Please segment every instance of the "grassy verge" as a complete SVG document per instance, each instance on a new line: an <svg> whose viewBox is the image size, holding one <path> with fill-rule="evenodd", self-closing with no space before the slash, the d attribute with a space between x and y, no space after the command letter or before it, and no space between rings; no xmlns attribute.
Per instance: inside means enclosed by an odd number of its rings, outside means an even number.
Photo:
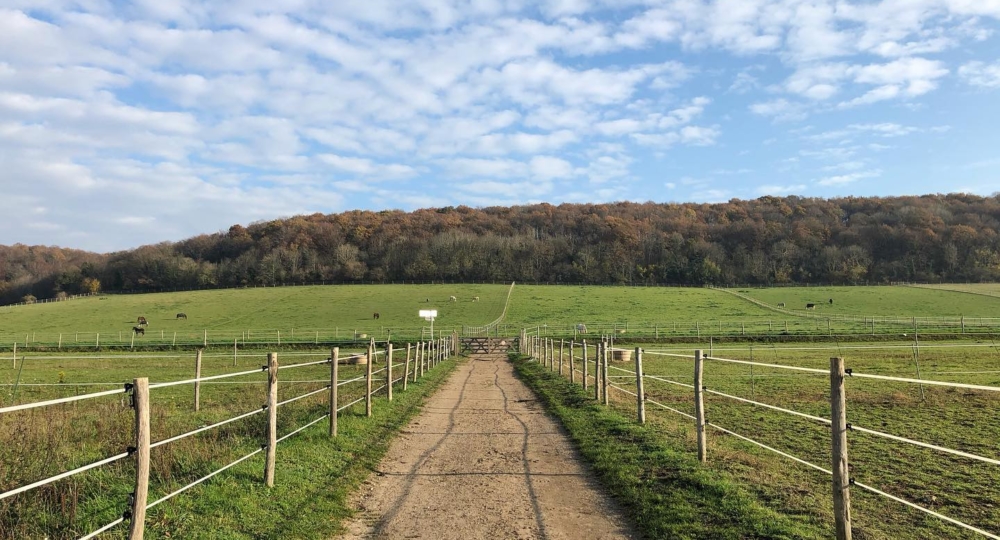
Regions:
<svg viewBox="0 0 1000 540"><path fill-rule="evenodd" d="M680 539L827 538L831 531L801 519L776 513L768 508L723 473L701 466L682 441L670 439L667 434L650 427L641 426L617 411L597 405L581 389L536 363L521 359L514 359L518 374L538 395L549 411L562 422L582 454L607 489L620 503L646 537Z"/></svg>
<svg viewBox="0 0 1000 540"><path fill-rule="evenodd" d="M329 439L323 422L278 446L275 487L269 490L261 482L263 459L254 460L180 503L166 506L163 512L150 518L147 535L153 537L198 538L327 538L341 530L340 523L352 513L348 503L349 496L380 462L395 435L418 411L425 398L436 389L454 368L455 360L445 362L418 382L409 385L407 392L397 391L391 403L383 399L376 402L372 418L365 418L363 404L357 405L353 413L340 417L338 438Z"/></svg>
<svg viewBox="0 0 1000 540"><path fill-rule="evenodd" d="M328 438L325 420L278 444L275 487L268 489L263 482L263 452L150 510L147 515L146 538L171 538L254 539L263 538L328 538L340 530L342 520L351 514L347 498L378 464L396 433L418 412L425 398L436 389L456 365L455 359L444 362L403 392L401 383L396 384L392 403L381 394L374 402L372 418L366 418L363 402L340 413L338 438ZM75 538L117 518L126 500L134 468L125 461L40 489L40 496L22 500L11 499L0 503L0 538ZM222 428L154 450L150 501L257 449L263 434L258 415L245 426L234 423L228 431ZM154 436L154 440L190 428L188 422L210 422L204 414L232 415L231 409L252 410L252 403L260 403L259 387L217 386L202 402L210 410L193 415L185 410L188 396L162 395L154 406L155 425L165 433ZM108 403L105 412L96 417L89 411L71 423L96 418L118 427L101 430L91 426L89 439L82 432L76 446L53 434L16 438L15 425L0 426L0 431L19 441L12 450L39 449L44 439L59 449L77 447L64 461L81 462L112 452L90 448L92 455L80 456L79 441L92 439L95 431L124 433L112 447L125 445L131 417L129 411L118 411L117 403ZM278 432L281 436L325 413L324 394L280 409ZM356 398L358 384L343 386L342 403ZM121 524L103 537L124 539L127 529ZM0 463L24 463L30 458L13 456L0 459ZM307 391L299 385L292 384L289 396ZM0 466L0 486L8 482L3 470ZM185 402L181 408L172 406L174 399ZM39 463L37 477L44 477ZM47 453L31 451L31 455Z"/></svg>

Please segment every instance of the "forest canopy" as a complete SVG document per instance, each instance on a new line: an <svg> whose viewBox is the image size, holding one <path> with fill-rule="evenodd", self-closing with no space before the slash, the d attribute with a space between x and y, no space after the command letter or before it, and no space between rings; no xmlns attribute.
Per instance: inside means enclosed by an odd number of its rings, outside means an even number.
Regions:
<svg viewBox="0 0 1000 540"><path fill-rule="evenodd" d="M450 207L412 211L353 211L328 215L318 214L232 226L226 231L109 254L96 254L54 247L0 246L0 303L18 302L29 293L40 299L92 291L146 291L322 282L457 281L504 281L609 284L750 284L819 283L842 284L895 282L994 281L1000 278L1000 198L954 194L911 197L828 198L771 197L714 204L633 203L538 205L484 208Z"/></svg>

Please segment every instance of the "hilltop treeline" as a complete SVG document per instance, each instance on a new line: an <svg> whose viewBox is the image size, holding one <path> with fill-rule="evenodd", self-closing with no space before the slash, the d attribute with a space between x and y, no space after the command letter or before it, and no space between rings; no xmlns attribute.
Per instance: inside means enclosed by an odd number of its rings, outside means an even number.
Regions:
<svg viewBox="0 0 1000 540"><path fill-rule="evenodd" d="M983 281L1000 279L1000 198L953 194L915 197L821 199L794 197L767 197L716 204L575 204L484 208L452 207L414 211L353 211L331 215L318 214L232 227L227 231L105 255L19 246L1 252L0 278L4 281L3 301L16 301L28 291L41 298L84 291L98 279L102 290L162 290L184 288L225 287L323 281L480 280L537 282L722 284L729 283L848 283L906 281ZM34 253L35 263L25 263L25 255Z"/></svg>

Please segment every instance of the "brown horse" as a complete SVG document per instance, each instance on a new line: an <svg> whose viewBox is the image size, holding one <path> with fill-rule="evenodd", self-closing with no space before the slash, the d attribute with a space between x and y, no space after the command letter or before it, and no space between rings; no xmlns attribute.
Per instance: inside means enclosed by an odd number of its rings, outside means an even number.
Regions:
<svg viewBox="0 0 1000 540"><path fill-rule="evenodd" d="M147 319L143 316L139 316L137 320L137 324L140 326L144 326L148 325Z"/></svg>
<svg viewBox="0 0 1000 540"><path fill-rule="evenodd" d="M132 330L133 330L134 334L144 336L145 329L143 327L139 326L134 326Z"/></svg>

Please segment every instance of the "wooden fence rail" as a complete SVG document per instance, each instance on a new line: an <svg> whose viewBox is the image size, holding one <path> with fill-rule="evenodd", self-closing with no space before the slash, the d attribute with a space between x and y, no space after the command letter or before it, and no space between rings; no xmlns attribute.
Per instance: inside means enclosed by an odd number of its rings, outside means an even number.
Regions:
<svg viewBox="0 0 1000 540"><path fill-rule="evenodd" d="M366 405L365 416L371 416L375 391L372 390L373 365L377 356L384 354L386 361L387 402L391 397L391 386L402 381L405 390L410 367L409 352L413 344L407 343L408 354L404 376L394 380L392 376L392 344L388 343L385 351L375 351L373 339L365 355L367 360L366 376L346 381L339 381L338 366L341 362L339 348L332 348L329 357L321 361L279 366L277 353L269 353L264 369L206 377L201 377L202 351L197 351L195 359L194 379L161 383L150 385L148 378L137 378L120 390L106 391L42 402L0 407L0 415L24 410L121 393L131 394L134 416L134 442L128 451L46 479L0 493L0 500L16 496L45 485L118 460L134 456L136 461L136 473L131 500L122 517L83 537L92 538L127 521L129 540L142 539L145 531L145 518L147 510L244 461L260 452L265 452L263 483L271 488L275 483L275 470L277 459L277 447L280 442L329 417L329 437L337 437L337 418L340 412L363 401ZM148 504L149 467L150 449L254 415L266 410L266 440L261 448L156 501ZM264 408L234 417L157 442L150 442L150 390L188 383L194 385L193 405L196 410L200 408L200 389L202 381L247 376L263 372L267 372L267 403ZM329 384L317 390L278 402L279 370L289 369L330 363ZM324 392L328 394L329 412L282 437L277 437L277 415L282 405ZM413 382L450 357L453 348L446 346L446 339L433 342L416 342L416 351L435 351L436 357L426 356L426 372L422 364L419 374L415 364L413 370ZM341 385L364 382L366 387L365 396L359 400L345 404L338 403L338 389Z"/></svg>
<svg viewBox="0 0 1000 540"><path fill-rule="evenodd" d="M654 353L660 356L690 359L693 363L694 375L690 384L645 374L643 370L643 349L635 347L635 371L609 366L608 355L626 350L614 348L610 336L603 336L598 343L595 357L588 358L586 339L579 343L583 352L580 358L570 357L569 384L578 384L574 374L580 372L580 383L585 392L592 379L594 387L593 400L610 406L608 394L613 389L636 398L637 422L645 424L647 404L654 404L656 408L672 412L693 420L696 433L698 458L703 464L708 462L706 430L710 427L819 471L829 477L834 511L834 527L836 540L850 540L852 536L850 490L856 487L892 500L988 538L1000 539L1000 535L981 529L851 479L848 457L848 435L851 430L1000 466L1000 460L927 443L849 424L846 403L845 379L849 376L902 383L934 385L994 392L1000 392L1000 387L933 381L854 372L846 370L843 357L831 357L829 370L720 358L695 350L693 355ZM831 469L827 469L707 421L704 399L705 392L711 394L812 420L830 426L830 443ZM786 370L828 374L830 378L830 419L820 417L707 389L704 385L705 362L726 362ZM643 383L648 379L690 389L695 414L691 415L649 399ZM521 335L526 337L520 353L553 373L564 377L560 355L559 370L554 367L550 354L551 340L525 329ZM622 379L635 378L635 393L614 383ZM567 344L571 352L578 344L575 339ZM628 375L609 375L609 368ZM581 363L579 371L574 366L576 359Z"/></svg>

